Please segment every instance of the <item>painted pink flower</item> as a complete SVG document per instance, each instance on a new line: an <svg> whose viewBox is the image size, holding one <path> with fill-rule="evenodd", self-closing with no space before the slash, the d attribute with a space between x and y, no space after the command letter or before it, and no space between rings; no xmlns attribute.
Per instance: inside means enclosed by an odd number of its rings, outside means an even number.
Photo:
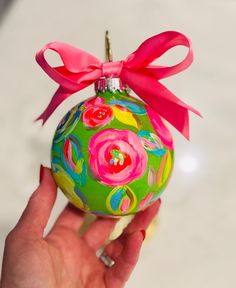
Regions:
<svg viewBox="0 0 236 288"><path fill-rule="evenodd" d="M101 183L113 186L126 184L140 177L145 173L148 159L147 154L141 143L139 136L133 132L128 130L106 129L97 133L90 139L89 146L89 152L90 156L89 161L90 167L94 175Z"/></svg>
<svg viewBox="0 0 236 288"><path fill-rule="evenodd" d="M100 126L104 126L110 122L113 116L113 113L111 107L105 104L104 103L104 99L100 97L96 97L89 100L84 103L85 109L82 116L83 122L85 125L92 128Z"/></svg>

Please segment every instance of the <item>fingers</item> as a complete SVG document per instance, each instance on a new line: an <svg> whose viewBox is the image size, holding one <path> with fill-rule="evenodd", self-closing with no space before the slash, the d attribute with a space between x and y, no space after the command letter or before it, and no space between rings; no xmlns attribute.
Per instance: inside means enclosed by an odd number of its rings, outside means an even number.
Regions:
<svg viewBox="0 0 236 288"><path fill-rule="evenodd" d="M136 215L134 218L124 231L124 233L131 233L135 231L142 230L146 230L149 225L155 217L157 214L160 208L161 204L161 199L159 198L155 203L143 211L136 214Z"/></svg>
<svg viewBox="0 0 236 288"><path fill-rule="evenodd" d="M84 234L83 238L88 244L88 245L96 251L102 246L107 239L114 228L115 224L117 223L117 219L105 218L98 218L90 227L88 231ZM145 210L141 212L137 213L132 222L126 228L123 233L126 234L130 234L136 231L142 230L146 230L150 223L156 215L159 209L161 202L158 198L157 202ZM119 255L122 245L119 243L122 238L121 236L118 241L114 241L106 247L106 251L111 255L111 253L113 257Z"/></svg>
<svg viewBox="0 0 236 288"><path fill-rule="evenodd" d="M145 210L136 214L136 215L130 224L125 229L120 237L112 242L105 248L105 252L113 259L115 260L115 265L107 270L106 279L107 287L123 287L125 283L128 279L136 264L137 263L142 243L145 237L145 232L147 228L158 212L161 204L161 200L159 198L156 203L149 207Z"/></svg>
<svg viewBox="0 0 236 288"><path fill-rule="evenodd" d="M108 255L114 259L116 259L120 254L123 248L124 243L123 242L126 235L129 234L142 230L146 231L147 228L157 214L160 208L161 203L161 199L159 198L153 205L149 207L145 210L136 214L134 218L128 226L124 230L121 236L106 246L105 250Z"/></svg>
<svg viewBox="0 0 236 288"><path fill-rule="evenodd" d="M46 226L52 209L56 198L57 191L57 187L52 176L50 168L43 167L41 164L40 171L40 180L41 182L39 186L31 196L25 209L22 215L15 228L15 229L19 230L23 230L26 232L25 236L29 236L33 234L39 236L43 236L43 233Z"/></svg>
<svg viewBox="0 0 236 288"><path fill-rule="evenodd" d="M135 231L134 233L127 235L126 236L121 254L119 256L115 261L115 265L108 269L105 277L107 287L123 287L123 286L130 276L130 275L134 268L138 260L141 247L144 239L144 235L142 231Z"/></svg>
<svg viewBox="0 0 236 288"><path fill-rule="evenodd" d="M85 213L72 205L73 204L68 203L67 205L57 219L52 229L52 231L59 228L65 228L73 231L77 233L82 224L83 224L84 218Z"/></svg>
<svg viewBox="0 0 236 288"><path fill-rule="evenodd" d="M118 219L106 218L102 218L98 217L96 221L92 223L92 224L82 237L87 243L90 247L96 251L103 246L103 245L108 238L115 226L118 221Z"/></svg>

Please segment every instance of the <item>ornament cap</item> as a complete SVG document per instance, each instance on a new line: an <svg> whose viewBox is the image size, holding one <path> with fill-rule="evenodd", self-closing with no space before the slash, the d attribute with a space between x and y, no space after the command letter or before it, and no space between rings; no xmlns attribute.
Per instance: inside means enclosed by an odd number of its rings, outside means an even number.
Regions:
<svg viewBox="0 0 236 288"><path fill-rule="evenodd" d="M121 92L123 91L127 91L128 93L129 89L128 86L123 84L120 78L109 78L103 77L96 81L95 84L95 91L98 92L103 92L107 90L113 92L114 92L117 90Z"/></svg>

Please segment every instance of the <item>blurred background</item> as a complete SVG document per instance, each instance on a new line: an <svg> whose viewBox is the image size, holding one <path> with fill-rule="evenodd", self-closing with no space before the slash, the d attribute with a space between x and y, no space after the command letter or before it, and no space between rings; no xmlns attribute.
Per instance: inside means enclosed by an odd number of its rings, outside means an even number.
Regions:
<svg viewBox="0 0 236 288"><path fill-rule="evenodd" d="M94 94L93 86L74 95L59 107L42 129L40 122L33 123L34 119L41 113L48 103L57 86L39 67L34 60L35 53L47 42L56 41L67 42L89 52L104 60L104 35L106 28L111 31L114 59L123 59L137 48L139 44L147 38L166 30L176 30L185 34L192 40L195 53L195 63L186 71L162 82L180 98L200 111L205 119L190 115L191 141L187 141L171 127L175 142L175 168L170 182L162 198L162 204L158 225L153 236L148 239L143 247L141 257L136 269L127 285L128 288L140 287L181 288L209 288L236 287L235 269L236 265L236 185L235 181L236 145L236 128L235 62L236 40L235 34L236 20L236 0L168 0L164 1L156 0L102 0L98 1L86 0L44 0L36 1L28 0L8 1L0 0L0 129L1 133L0 150L0 257L1 260L6 235L14 226L26 204L29 197L38 185L39 169L40 163L50 166L50 152L52 137L59 121L68 110L83 99ZM170 53L161 60L165 63L178 62L186 53L184 49L176 48L175 52ZM67 202L63 194L59 193L49 226Z"/></svg>

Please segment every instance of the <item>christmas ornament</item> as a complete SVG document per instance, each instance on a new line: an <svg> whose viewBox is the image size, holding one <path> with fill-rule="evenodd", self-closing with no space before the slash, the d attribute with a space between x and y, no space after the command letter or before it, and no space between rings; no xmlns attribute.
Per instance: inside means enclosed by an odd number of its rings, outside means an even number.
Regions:
<svg viewBox="0 0 236 288"><path fill-rule="evenodd" d="M172 31L168 31L152 37L147 40L125 60L112 62L109 38L106 38L108 62L102 63L96 58L88 53L64 43L58 42L49 43L37 53L36 60L46 73L60 85L47 108L36 120L42 119L44 124L59 104L72 94L94 83L96 92L95 96L85 100L74 107L64 116L57 128L53 139L51 155L51 163L53 176L57 184L73 204L80 209L102 216L122 216L135 213L144 209L156 201L167 185L173 166L174 151L172 137L162 118L166 119L170 123L187 138L189 138L189 128L188 109L200 116L198 111L184 103L174 95L158 81L186 69L192 63L193 55L189 39L182 34ZM168 67L152 65L151 63L171 48L181 44L189 49L186 58L178 64ZM44 52L48 49L55 51L62 58L63 66L57 67L51 67L44 57ZM128 86L143 100L143 102L129 95Z"/></svg>

